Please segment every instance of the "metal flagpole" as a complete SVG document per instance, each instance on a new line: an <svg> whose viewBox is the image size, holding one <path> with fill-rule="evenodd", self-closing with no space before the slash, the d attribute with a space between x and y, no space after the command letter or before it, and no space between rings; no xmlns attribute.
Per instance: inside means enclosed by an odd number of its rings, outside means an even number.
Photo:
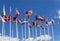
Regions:
<svg viewBox="0 0 60 41"><path fill-rule="evenodd" d="M2 41L3 41L4 31L4 22L2 22Z"/></svg>
<svg viewBox="0 0 60 41"><path fill-rule="evenodd" d="M49 26L48 28L48 36L49 34ZM49 39L49 37L47 38ZM50 41L51 40L49 40L49 41Z"/></svg>
<svg viewBox="0 0 60 41"><path fill-rule="evenodd" d="M32 28L33 30L33 34L32 32L33 35L33 39L34 37L34 27ZM34 39L32 40L34 41Z"/></svg>
<svg viewBox="0 0 60 41"><path fill-rule="evenodd" d="M36 41L37 41L37 27L35 28L36 36Z"/></svg>
<svg viewBox="0 0 60 41"><path fill-rule="evenodd" d="M30 41L30 16L28 16L28 35L29 41Z"/></svg>
<svg viewBox="0 0 60 41"><path fill-rule="evenodd" d="M16 31L17 39L18 41L18 26L16 21Z"/></svg>
<svg viewBox="0 0 60 41"><path fill-rule="evenodd" d="M52 33L53 41L54 41L54 23L52 26Z"/></svg>
<svg viewBox="0 0 60 41"><path fill-rule="evenodd" d="M10 8L10 41L11 41L11 6Z"/></svg>
<svg viewBox="0 0 60 41"><path fill-rule="evenodd" d="M41 36L41 26L40 28L40 36ZM41 37L40 37L40 41L42 41L41 38Z"/></svg>
<svg viewBox="0 0 60 41"><path fill-rule="evenodd" d="M45 30L45 26L44 28L44 40L46 41L46 40L45 33L46 35Z"/></svg>
<svg viewBox="0 0 60 41"><path fill-rule="evenodd" d="M26 22L25 24L25 41L26 41ZM25 19L26 21L26 16Z"/></svg>
<svg viewBox="0 0 60 41"><path fill-rule="evenodd" d="M12 32L11 30L12 34L12 39L13 37L13 24L12 27Z"/></svg>
<svg viewBox="0 0 60 41"><path fill-rule="evenodd" d="M23 25L22 27L22 41L23 41Z"/></svg>
<svg viewBox="0 0 60 41"><path fill-rule="evenodd" d="M2 41L3 41L4 31L4 22L2 22ZM5 9L5 5L3 5L3 14L6 12L4 11ZM4 15L3 18L4 20Z"/></svg>

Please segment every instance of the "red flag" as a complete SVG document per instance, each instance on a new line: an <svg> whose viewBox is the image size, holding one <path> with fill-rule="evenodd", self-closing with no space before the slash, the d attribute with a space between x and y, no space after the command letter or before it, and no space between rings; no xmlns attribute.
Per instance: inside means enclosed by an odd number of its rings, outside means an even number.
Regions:
<svg viewBox="0 0 60 41"><path fill-rule="evenodd" d="M19 16L19 12L16 8L16 17Z"/></svg>
<svg viewBox="0 0 60 41"><path fill-rule="evenodd" d="M4 16L4 20L7 21L11 20L10 19L10 16Z"/></svg>

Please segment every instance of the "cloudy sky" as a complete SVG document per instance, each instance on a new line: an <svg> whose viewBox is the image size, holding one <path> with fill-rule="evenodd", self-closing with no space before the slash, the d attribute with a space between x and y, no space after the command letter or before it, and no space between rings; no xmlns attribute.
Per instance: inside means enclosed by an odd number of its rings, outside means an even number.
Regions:
<svg viewBox="0 0 60 41"><path fill-rule="evenodd" d="M19 10L20 14L18 17L18 19L23 20L24 18L24 12L30 10L34 11L33 12L33 13L30 18L30 23L32 24L33 21L35 21L35 15L37 15L47 18L50 22L51 17L54 21L54 41L59 41L60 39L59 40L60 36L60 32L59 34L60 28L60 0L0 0L0 17L2 15L3 5L4 3L5 5L6 11L6 15L9 15L10 11L9 10L11 5L12 11L12 17L16 16L15 15L15 8L17 8ZM22 39L22 35L24 35L26 34L24 34L25 30L25 25L22 25L18 24L18 29L19 35L18 33L19 37L18 35L19 39ZM35 30L35 29L39 29L37 31L38 34L37 35L38 38L40 35L40 29L33 26L31 28L31 36L32 38L34 34L34 39L36 37ZM10 23L9 21L3 24L5 24L4 28L5 26L5 35L8 36L9 36L9 35L10 31L9 33L10 29L9 31L10 28L9 24L10 26L9 22ZM13 37L16 37L16 26L15 28L16 23L12 22L12 31L14 32L10 34L13 34ZM27 37L26 38L28 39L28 28L26 23L26 33L27 31L26 35ZM52 26L49 27L50 31L50 35L48 36L52 37L52 32L51 34L52 30L52 28L51 30ZM2 22L0 22L0 33L2 33ZM43 31L45 30L42 30L42 35L44 34ZM23 34L22 33L22 27L23 29ZM46 31L46 36L47 34L47 29ZM42 24L44 24L43 22ZM34 27L34 31L33 29ZM50 40L52 41L52 39ZM39 20L39 22L40 22L40 21ZM34 33L33 34L33 32L34 32ZM1 36L1 35L0 34L0 36ZM45 36L43 36L43 37L44 37Z"/></svg>

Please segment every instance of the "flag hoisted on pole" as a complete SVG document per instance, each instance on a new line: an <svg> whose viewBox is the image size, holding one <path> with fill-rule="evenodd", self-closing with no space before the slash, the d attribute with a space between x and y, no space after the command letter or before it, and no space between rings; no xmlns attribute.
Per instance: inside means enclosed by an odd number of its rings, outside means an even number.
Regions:
<svg viewBox="0 0 60 41"><path fill-rule="evenodd" d="M18 22L16 20L16 32L17 40L15 41L18 41L18 23L17 25ZM17 17L19 13L18 12L17 7L16 9L16 15ZM17 19L17 18L16 17L16 19Z"/></svg>
<svg viewBox="0 0 60 41"><path fill-rule="evenodd" d="M54 41L54 21L55 20L51 19L52 23L52 33L53 41Z"/></svg>
<svg viewBox="0 0 60 41"><path fill-rule="evenodd" d="M4 31L4 22L2 22L2 41L3 41ZM4 20L4 16L6 15L5 9L5 5L3 5L3 18Z"/></svg>
<svg viewBox="0 0 60 41"><path fill-rule="evenodd" d="M29 17L28 18L28 37L29 41L30 41L30 17L32 14L32 10L27 11L25 12L25 16Z"/></svg>

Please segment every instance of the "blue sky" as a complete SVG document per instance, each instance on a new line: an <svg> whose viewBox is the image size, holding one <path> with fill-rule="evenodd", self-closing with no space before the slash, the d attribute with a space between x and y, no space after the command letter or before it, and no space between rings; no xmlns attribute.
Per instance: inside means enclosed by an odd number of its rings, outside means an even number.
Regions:
<svg viewBox="0 0 60 41"><path fill-rule="evenodd" d="M8 16L10 11L9 11L10 5L12 9L12 15L13 15L12 17L15 16L15 8L17 8L19 10L20 14L18 18L21 20L24 19L24 12L28 10L32 10L33 11L33 14L31 16L30 22L35 21L35 18L34 17L35 17L35 15L39 15L43 17L43 16L48 19L49 21L51 18L54 19L55 22L55 25L54 25L54 35L56 36L54 38L55 38L55 41L59 41L60 39L59 38L60 38L60 34L59 31L60 31L60 23L58 24L58 22L60 22L60 19L59 18L54 18L55 16L58 16L58 12L57 11L58 11L58 9L60 9L60 0L0 0L0 15L2 15L2 10L3 10L3 4L5 4L6 11ZM22 35L22 27L24 28L24 26L22 26L20 24L18 24L18 28L19 28L19 40L21 38L21 35ZM7 22L5 24L6 35L8 35L9 36L9 22ZM13 32L14 32L14 37L17 37L15 36L15 32L16 30L15 30L15 23L12 22L12 25L13 25ZM1 25L2 25L2 23L0 23L0 33L1 33ZM31 30L31 34L33 30ZM34 28L32 27L31 29ZM26 28L27 29L28 27ZM28 31L25 31L28 32ZM32 38L32 35L31 35ZM51 28L50 29L51 30ZM7 25L8 25L8 26ZM27 26L27 25L26 25ZM51 33L51 32L50 32ZM39 34L39 33L38 33ZM39 36L39 35L38 36Z"/></svg>

